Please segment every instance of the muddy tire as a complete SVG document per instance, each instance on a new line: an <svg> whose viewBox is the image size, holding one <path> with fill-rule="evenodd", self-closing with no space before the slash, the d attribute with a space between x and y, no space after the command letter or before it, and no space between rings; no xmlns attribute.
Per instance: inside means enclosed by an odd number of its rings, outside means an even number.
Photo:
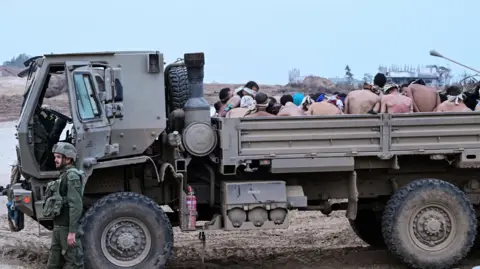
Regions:
<svg viewBox="0 0 480 269"><path fill-rule="evenodd" d="M182 109L189 98L189 86L187 74L187 70L185 66L175 66L168 70L168 88L170 105L171 111L178 109Z"/></svg>
<svg viewBox="0 0 480 269"><path fill-rule="evenodd" d="M369 209L359 209L355 220L348 220L351 226L356 235L366 243L373 247L378 248L385 248L385 243L383 238L382 229L382 217L381 213L378 213L373 210Z"/></svg>
<svg viewBox="0 0 480 269"><path fill-rule="evenodd" d="M476 235L477 222L474 209L465 194L452 184L437 179L424 179L412 182L398 190L390 199L385 208L382 220L382 230L386 245L394 255L411 268L419 268L442 269L450 268L461 261L469 252L473 245Z"/></svg>
<svg viewBox="0 0 480 269"><path fill-rule="evenodd" d="M115 269L138 268L162 268L171 257L173 249L173 231L169 220L164 212L154 201L147 197L139 194L127 192L121 192L108 195L96 202L85 214L81 222L81 227L84 232L82 243L84 251L84 259L86 268L110 268Z"/></svg>

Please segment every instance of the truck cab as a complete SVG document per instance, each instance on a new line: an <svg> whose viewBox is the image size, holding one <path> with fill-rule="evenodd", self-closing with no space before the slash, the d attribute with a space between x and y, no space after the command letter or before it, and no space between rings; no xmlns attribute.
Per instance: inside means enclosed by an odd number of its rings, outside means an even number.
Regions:
<svg viewBox="0 0 480 269"><path fill-rule="evenodd" d="M18 168L22 176L29 181L28 192L23 195L31 197L35 205L22 211L50 227L49 221L41 215L42 201L46 185L49 181L58 177L60 172L56 170L51 150L54 144L60 141L64 141L74 144L78 150L77 168L84 170L88 177L100 163L108 167L106 161L128 156L140 155L158 136L166 126L166 113L164 103L156 101L164 99L164 92L162 88L164 84L163 67L163 57L159 52L116 52L64 54L48 54L41 57L35 57L26 62L27 68L19 75L27 77L27 84L20 116L17 126L17 146ZM66 84L64 88L66 92L60 97L68 98L69 107L63 108L45 105L50 93L52 82L55 78L63 80ZM137 87L149 88L148 97L142 100L133 98ZM121 63L126 61L130 64L124 67L141 69L134 78L123 72ZM136 133L131 129L143 129L147 135L142 141L136 139ZM137 107L130 113L124 113L123 106L125 100L129 102L128 106Z"/></svg>

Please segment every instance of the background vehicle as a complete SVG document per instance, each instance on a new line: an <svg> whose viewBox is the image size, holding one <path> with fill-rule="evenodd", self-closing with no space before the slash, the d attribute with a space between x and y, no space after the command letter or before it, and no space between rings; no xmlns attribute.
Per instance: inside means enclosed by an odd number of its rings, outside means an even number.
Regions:
<svg viewBox="0 0 480 269"><path fill-rule="evenodd" d="M23 216L27 215L48 229L52 229L52 221L41 214L45 185L60 174L52 167L51 148L69 122L73 126L64 140L75 144L79 153L78 166L89 176L85 189L85 209L82 222L86 264L90 268L155 268L168 262L174 244L172 225L179 225L183 231L274 229L288 228L292 210L321 210L325 215L334 210L346 209L351 225L360 238L373 246L386 247L405 263L415 268L447 268L463 259L471 248L476 237L477 219L475 209L480 202L480 184L477 179L480 161L480 115L475 113L420 113L404 115L357 115L251 118L211 118L209 105L203 97L204 53L184 54L184 60L163 67L163 54L153 52L116 52L44 55L27 62L30 77L18 126L17 166L12 169L12 183L7 189L12 231L23 229ZM64 74L67 80L71 117L41 106L51 74ZM210 220L204 225L197 228L196 220ZM331 203L332 199L349 199L344 203Z"/></svg>

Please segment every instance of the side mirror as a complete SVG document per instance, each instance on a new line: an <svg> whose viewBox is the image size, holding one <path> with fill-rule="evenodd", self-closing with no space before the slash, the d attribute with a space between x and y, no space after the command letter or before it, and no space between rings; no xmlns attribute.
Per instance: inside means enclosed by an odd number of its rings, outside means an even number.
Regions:
<svg viewBox="0 0 480 269"><path fill-rule="evenodd" d="M110 67L105 69L105 76L104 87L106 96L105 99L106 102L119 102L123 101L123 88L121 83L122 79L121 72L121 68L116 68ZM114 85L113 87L111 86Z"/></svg>

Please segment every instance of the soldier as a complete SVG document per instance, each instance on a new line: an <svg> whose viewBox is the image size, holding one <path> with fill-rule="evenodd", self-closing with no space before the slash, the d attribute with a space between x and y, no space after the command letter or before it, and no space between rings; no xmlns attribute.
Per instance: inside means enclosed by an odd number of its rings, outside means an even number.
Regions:
<svg viewBox="0 0 480 269"><path fill-rule="evenodd" d="M83 172L76 169L74 165L77 155L77 151L73 145L65 142L58 142L53 148L56 168L61 170L61 175L57 180L50 182L47 186L45 197L45 202L43 208L43 215L47 217L52 217L54 222L54 226L50 251L47 267L49 269L74 269L84 268L83 255L83 251L80 239L82 232L79 226L79 221L82 214L83 206L83 194L85 177Z"/></svg>

